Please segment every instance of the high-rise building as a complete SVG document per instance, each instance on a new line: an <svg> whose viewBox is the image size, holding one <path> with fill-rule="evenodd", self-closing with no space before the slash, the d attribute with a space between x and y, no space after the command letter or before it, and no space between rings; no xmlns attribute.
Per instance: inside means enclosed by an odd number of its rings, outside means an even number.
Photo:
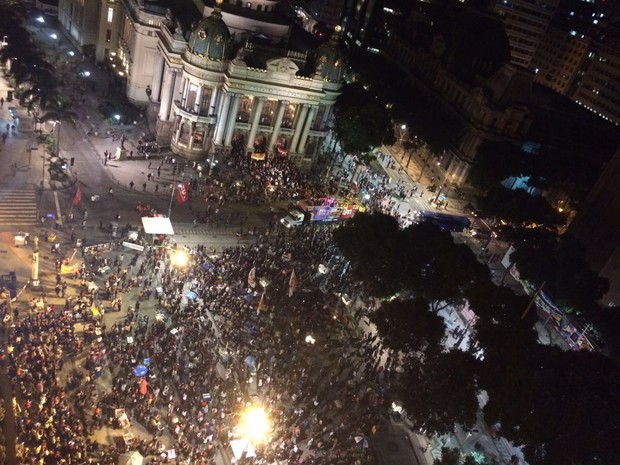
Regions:
<svg viewBox="0 0 620 465"><path fill-rule="evenodd" d="M79 1L75 0L60 0L58 7L58 18L61 25L64 29L69 40L83 53L99 61L105 60L116 51L118 44L118 32L120 21L120 0Z"/></svg>
<svg viewBox="0 0 620 465"><path fill-rule="evenodd" d="M357 46L373 52L381 51L394 30L406 19L414 3L407 0L345 0L343 10L342 23L345 41L351 46Z"/></svg>
<svg viewBox="0 0 620 465"><path fill-rule="evenodd" d="M535 81L563 95L568 95L571 90L572 86L588 55L589 46L591 39L585 35L551 26L547 31L536 53L531 62L531 67L535 73Z"/></svg>
<svg viewBox="0 0 620 465"><path fill-rule="evenodd" d="M584 67L579 73L574 90L570 95L573 100L588 109L596 113L603 118L620 125L620 40L616 39L606 38L606 40L594 43L584 63Z"/></svg>
<svg viewBox="0 0 620 465"><path fill-rule="evenodd" d="M497 0L492 9L502 17L510 43L512 63L518 65L529 68L533 57L543 38L560 0Z"/></svg>
<svg viewBox="0 0 620 465"><path fill-rule="evenodd" d="M610 289L602 300L605 305L620 306L620 189L618 181L620 177L620 148L607 165L604 171L592 189L580 211L571 224L569 231L577 236L586 245L587 257L588 261L593 270L601 276L609 279Z"/></svg>

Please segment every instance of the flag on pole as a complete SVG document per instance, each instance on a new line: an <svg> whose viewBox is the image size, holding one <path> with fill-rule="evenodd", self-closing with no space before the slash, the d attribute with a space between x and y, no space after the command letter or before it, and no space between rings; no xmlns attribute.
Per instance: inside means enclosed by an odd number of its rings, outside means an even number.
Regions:
<svg viewBox="0 0 620 465"><path fill-rule="evenodd" d="M257 315L259 315L262 310L263 306L265 291L265 289L264 288L260 298L257 309Z"/></svg>
<svg viewBox="0 0 620 465"><path fill-rule="evenodd" d="M186 182L183 183L178 186L177 196L176 199L178 204L182 204L188 201L188 186Z"/></svg>
<svg viewBox="0 0 620 465"><path fill-rule="evenodd" d="M256 284L256 280L255 276L256 272L256 268L254 266L250 271L248 275L248 284L251 288L255 288Z"/></svg>
<svg viewBox="0 0 620 465"><path fill-rule="evenodd" d="M298 283L298 281L294 270L293 270L290 277L289 282L288 296L291 297L295 291Z"/></svg>
<svg viewBox="0 0 620 465"><path fill-rule="evenodd" d="M78 185L78 188L75 195L73 199L73 205L76 206L80 203L81 199L82 193L81 185Z"/></svg>

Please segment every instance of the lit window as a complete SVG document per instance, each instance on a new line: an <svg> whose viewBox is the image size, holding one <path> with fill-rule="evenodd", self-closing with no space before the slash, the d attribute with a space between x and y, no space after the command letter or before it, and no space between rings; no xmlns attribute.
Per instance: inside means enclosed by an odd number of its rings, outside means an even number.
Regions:
<svg viewBox="0 0 620 465"><path fill-rule="evenodd" d="M108 9L107 20L108 23L112 23L114 14L114 9L113 7L109 7Z"/></svg>

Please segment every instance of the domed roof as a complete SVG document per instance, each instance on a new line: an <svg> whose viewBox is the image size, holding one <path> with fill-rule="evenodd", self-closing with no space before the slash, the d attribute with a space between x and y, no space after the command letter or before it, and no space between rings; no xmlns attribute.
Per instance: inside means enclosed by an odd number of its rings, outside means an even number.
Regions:
<svg viewBox="0 0 620 465"><path fill-rule="evenodd" d="M215 7L210 16L204 17L192 31L189 36L188 47L189 52L200 57L215 61L222 61L229 58L232 50L231 35L227 27L222 18L220 6L222 0L218 0Z"/></svg>
<svg viewBox="0 0 620 465"><path fill-rule="evenodd" d="M341 82L344 71L344 54L339 44L341 27L337 25L329 41L319 46L316 51L316 72L325 80L331 82Z"/></svg>

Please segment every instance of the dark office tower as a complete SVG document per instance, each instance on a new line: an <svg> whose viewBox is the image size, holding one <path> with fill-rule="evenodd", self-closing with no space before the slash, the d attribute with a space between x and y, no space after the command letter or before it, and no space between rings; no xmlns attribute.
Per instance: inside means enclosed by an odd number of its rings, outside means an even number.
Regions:
<svg viewBox="0 0 620 465"><path fill-rule="evenodd" d="M546 31L560 0L497 0L491 8L502 17L510 43L511 51L511 62L530 69L531 61Z"/></svg>
<svg viewBox="0 0 620 465"><path fill-rule="evenodd" d="M345 0L342 19L345 40L349 46L358 46L372 52L378 52L382 50L388 39L397 26L401 24L407 17L414 3L409 0Z"/></svg>

